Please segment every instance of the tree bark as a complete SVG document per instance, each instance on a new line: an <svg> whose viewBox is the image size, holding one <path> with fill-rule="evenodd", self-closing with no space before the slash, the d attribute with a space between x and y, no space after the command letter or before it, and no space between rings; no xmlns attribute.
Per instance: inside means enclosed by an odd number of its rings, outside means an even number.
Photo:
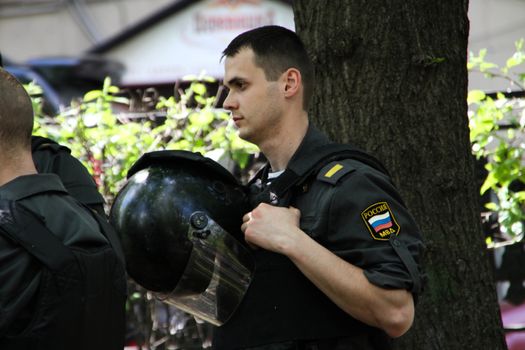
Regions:
<svg viewBox="0 0 525 350"><path fill-rule="evenodd" d="M467 85L468 0L391 0L362 0L330 1L302 0L293 2L296 30L304 41L316 67L316 92L309 111L311 121L337 141L353 143L378 157L387 166L407 205L420 225L427 247L425 266L428 277L426 289L418 300L415 325L407 334L396 341L396 349L506 349L498 307L493 274L488 260L480 222L479 195L470 148L466 101Z"/></svg>

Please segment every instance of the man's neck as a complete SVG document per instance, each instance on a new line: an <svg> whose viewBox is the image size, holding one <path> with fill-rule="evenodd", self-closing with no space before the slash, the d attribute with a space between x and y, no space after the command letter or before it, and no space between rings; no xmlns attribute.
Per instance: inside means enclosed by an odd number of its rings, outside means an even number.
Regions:
<svg viewBox="0 0 525 350"><path fill-rule="evenodd" d="M292 125L287 125L280 129L280 133L264 144L259 145L262 152L269 161L271 168L273 172L284 170L301 143L308 129L308 119L306 114Z"/></svg>
<svg viewBox="0 0 525 350"><path fill-rule="evenodd" d="M32 157L31 152L24 152L17 155L0 155L0 164L3 164L0 168L0 187L20 176L35 174L37 173Z"/></svg>

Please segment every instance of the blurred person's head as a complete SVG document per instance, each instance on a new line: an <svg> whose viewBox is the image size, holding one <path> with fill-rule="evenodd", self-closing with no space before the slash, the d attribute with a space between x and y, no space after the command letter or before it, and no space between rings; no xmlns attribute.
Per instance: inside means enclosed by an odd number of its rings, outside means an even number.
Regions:
<svg viewBox="0 0 525 350"><path fill-rule="evenodd" d="M33 127L33 112L32 103L30 98L23 86L15 77L2 68L0 68L0 150L4 155L22 150L30 152L31 138Z"/></svg>

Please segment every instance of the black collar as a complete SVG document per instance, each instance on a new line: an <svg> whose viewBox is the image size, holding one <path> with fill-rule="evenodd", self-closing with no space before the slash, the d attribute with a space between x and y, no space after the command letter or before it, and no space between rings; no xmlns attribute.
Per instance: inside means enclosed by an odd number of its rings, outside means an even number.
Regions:
<svg viewBox="0 0 525 350"><path fill-rule="evenodd" d="M0 187L0 199L19 200L39 193L50 192L57 192L68 193L57 174L51 174L47 173L45 174L37 174L20 176L14 179Z"/></svg>

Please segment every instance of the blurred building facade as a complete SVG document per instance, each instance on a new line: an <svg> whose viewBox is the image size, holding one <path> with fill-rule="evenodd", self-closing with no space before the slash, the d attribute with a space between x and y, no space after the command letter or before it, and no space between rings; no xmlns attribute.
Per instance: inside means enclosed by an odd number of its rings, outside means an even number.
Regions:
<svg viewBox="0 0 525 350"><path fill-rule="evenodd" d="M0 52L13 61L22 63L29 59L53 56L69 56L98 55L119 61L126 67L121 82L127 85L144 85L170 82L187 74L199 74L203 69L210 75L220 78L222 70L219 60L221 51L229 40L238 33L255 26L267 24L279 24L293 29L292 1L264 0L0 0ZM470 28L469 50L476 53L483 48L489 49L487 59L503 66L505 61L514 51L514 43L525 36L525 0L470 0L469 8ZM501 91L508 88L508 83L498 79L487 81L480 73L472 73L469 77L469 87L489 91Z"/></svg>
<svg viewBox="0 0 525 350"><path fill-rule="evenodd" d="M152 13L173 2L173 0L0 0L0 50L3 55L16 62L24 62L29 59L53 56L79 56L91 47L119 33L123 30Z"/></svg>

